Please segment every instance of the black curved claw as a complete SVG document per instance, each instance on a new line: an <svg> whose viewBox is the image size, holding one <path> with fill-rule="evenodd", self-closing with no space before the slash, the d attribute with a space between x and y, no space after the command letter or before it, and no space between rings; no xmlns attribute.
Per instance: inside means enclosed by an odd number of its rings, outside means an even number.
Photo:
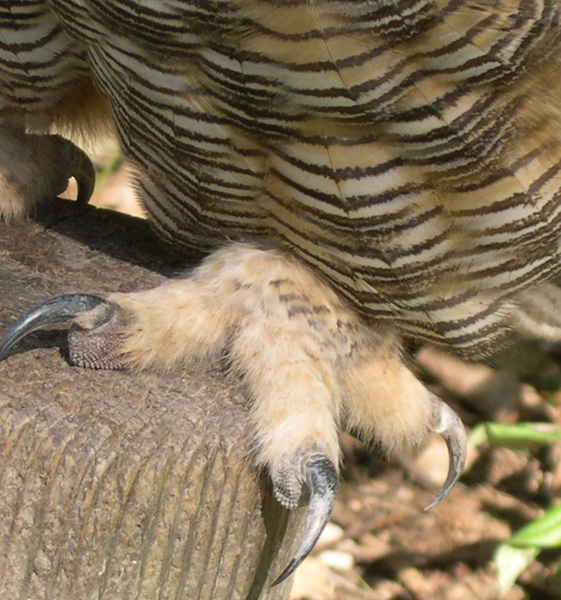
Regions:
<svg viewBox="0 0 561 600"><path fill-rule="evenodd" d="M66 167L65 172L69 177L74 176L78 187L77 202L82 205L87 204L94 191L96 178L96 173L92 161L84 151L69 140L59 135L47 136L59 146L59 158Z"/></svg>
<svg viewBox="0 0 561 600"><path fill-rule="evenodd" d="M305 467L306 482L310 491L310 497L304 534L295 555L279 577L274 581L273 586L280 583L290 576L311 551L325 527L332 511L337 490L338 476L334 465L329 459L322 455L316 455L307 460Z"/></svg>
<svg viewBox="0 0 561 600"><path fill-rule="evenodd" d="M89 157L84 151L75 146L74 150L72 174L76 180L78 191L76 200L81 205L87 204L94 192L96 177L95 169Z"/></svg>
<svg viewBox="0 0 561 600"><path fill-rule="evenodd" d="M467 438L464 426L461 420L458 416L448 405L437 398L433 396L432 400L433 406L433 423L431 429L434 433L441 435L447 444L449 455L449 467L446 479L439 493L425 509L426 511L432 508L442 500L452 488L460 476L465 465L467 449Z"/></svg>
<svg viewBox="0 0 561 600"><path fill-rule="evenodd" d="M29 334L45 326L56 324L70 324L78 316L99 306L104 307L96 317L97 322L106 322L114 311L113 305L96 296L84 294L72 294L54 298L37 307L32 310L10 327L0 342L0 361L6 358L12 348L22 339Z"/></svg>

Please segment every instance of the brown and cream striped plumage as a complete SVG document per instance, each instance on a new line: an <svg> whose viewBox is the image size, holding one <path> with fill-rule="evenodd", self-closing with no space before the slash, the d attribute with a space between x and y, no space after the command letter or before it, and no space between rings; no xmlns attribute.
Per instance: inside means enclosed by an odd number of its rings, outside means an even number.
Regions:
<svg viewBox="0 0 561 600"><path fill-rule="evenodd" d="M123 148L139 168L141 197L154 224L172 244L212 248L226 240L273 239L315 268L368 318L385 322L408 335L447 345L475 358L508 326L509 299L519 290L549 277L558 270L560 123L557 95L561 40L559 2L444 2L215 0L162 2L68 1L13 2L1 12L0 115L30 128L45 128L94 83L108 100Z"/></svg>
<svg viewBox="0 0 561 600"><path fill-rule="evenodd" d="M371 333L416 338L447 347L471 359L486 355L515 326L523 327L524 294L543 285L559 271L559 240L561 229L561 25L561 2L550 0L16 0L0 8L0 159L11 200L0 209L8 217L37 201L11 184L16 162L6 149L29 132L96 120L108 111L124 150L137 167L139 192L147 212L160 234L174 245L212 250L229 242L273 243L313 269L351 308L349 312L330 299L308 303L305 280L281 275L262 289L291 284L278 298L290 304L287 318L304 313L311 330L337 332L337 341L321 339L318 347L345 345L366 322ZM234 292L261 287L242 265L253 264L246 247L234 246L231 270L224 267L222 254L214 265ZM354 402L341 400L343 408L331 409L334 420L358 424L369 419ZM359 394L355 385L337 378L331 395ZM220 287L204 275L193 280L209 291ZM358 341L337 354L335 361L351 356ZM255 375L254 394L258 402L264 377ZM245 296L238 317L243 320L251 311ZM318 314L340 315L346 317L324 322ZM245 368L251 359L241 352L240 364Z"/></svg>

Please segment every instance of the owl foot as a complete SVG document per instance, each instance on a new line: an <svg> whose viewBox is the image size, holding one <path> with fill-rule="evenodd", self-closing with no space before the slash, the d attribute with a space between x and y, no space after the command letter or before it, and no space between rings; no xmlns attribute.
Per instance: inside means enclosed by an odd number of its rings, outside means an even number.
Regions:
<svg viewBox="0 0 561 600"><path fill-rule="evenodd" d="M43 202L54 198L66 189L70 177L75 177L78 184L78 202L86 204L93 193L95 181L95 170L88 156L71 142L58 135L39 135L25 134L18 129L0 127L0 218L7 219L18 218L30 213Z"/></svg>
<svg viewBox="0 0 561 600"><path fill-rule="evenodd" d="M233 245L216 252L188 277L151 290L128 294L112 294L105 299L81 294L59 297L36 308L14 325L0 343L0 361L27 333L54 323L72 324L69 339L70 361L80 366L105 369L169 367L226 353L233 367L243 376L251 401L250 419L255 463L269 471L276 499L290 510L303 501L309 505L303 538L291 562L274 583L285 580L311 551L330 516L336 494L339 457L337 432L341 427L350 429L363 439L376 442L386 453L418 446L431 430L443 436L448 446L450 458L449 472L444 486L429 508L444 498L459 476L465 460L465 432L457 415L416 380L400 359L398 343L387 332L380 336L364 326L354 313L326 286L289 254L245 245Z"/></svg>

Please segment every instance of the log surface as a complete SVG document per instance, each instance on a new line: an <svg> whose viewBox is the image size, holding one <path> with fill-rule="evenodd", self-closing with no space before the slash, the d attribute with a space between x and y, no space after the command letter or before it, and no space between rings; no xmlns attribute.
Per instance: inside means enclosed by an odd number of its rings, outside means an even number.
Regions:
<svg viewBox="0 0 561 600"><path fill-rule="evenodd" d="M239 380L216 363L170 374L90 371L68 365L65 357L66 335L62 332L38 332L28 337L0 366L0 597L13 599L78 600L186 599L190 600L255 599L281 600L289 597L290 581L271 589L271 583L288 562L300 536L305 509L299 509L289 516L271 497L267 477L255 471L248 456L247 404ZM0 333L33 306L59 294L81 292L100 294L153 287L186 266L157 243L145 221L89 207L79 212L73 203L59 203L44 223L0 224Z"/></svg>

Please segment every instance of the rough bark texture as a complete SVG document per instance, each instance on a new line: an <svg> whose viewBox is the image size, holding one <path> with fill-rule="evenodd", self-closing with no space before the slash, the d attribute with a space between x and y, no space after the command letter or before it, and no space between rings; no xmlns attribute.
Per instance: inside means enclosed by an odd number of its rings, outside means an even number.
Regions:
<svg viewBox="0 0 561 600"><path fill-rule="evenodd" d="M271 589L270 584L287 563L301 533L304 508L289 516L270 496L267 478L256 472L249 459L245 401L239 381L217 363L170 374L89 371L70 366L64 356L65 334L40 331L24 341L0 367L0 597L12 600L159 599L219 600L239 598L276 600L288 597L290 581ZM0 332L35 304L62 293L125 291L154 286L181 268L155 241L144 221L90 208L78 213L72 203L61 203L46 223L0 224Z"/></svg>

